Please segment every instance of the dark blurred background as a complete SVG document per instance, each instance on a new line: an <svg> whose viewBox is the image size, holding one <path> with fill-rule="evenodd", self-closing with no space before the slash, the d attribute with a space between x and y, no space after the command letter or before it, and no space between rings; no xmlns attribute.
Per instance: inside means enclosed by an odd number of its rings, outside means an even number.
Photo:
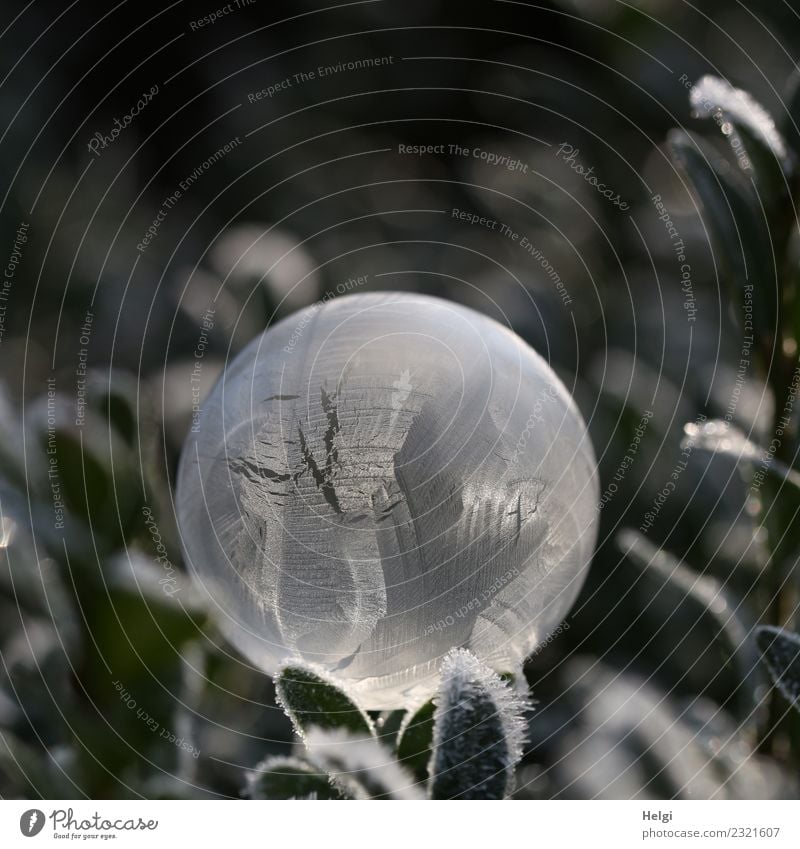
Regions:
<svg viewBox="0 0 800 849"><path fill-rule="evenodd" d="M426 292L469 305L508 324L546 357L573 393L593 436L605 495L599 549L583 594L558 636L532 658L526 671L538 704L517 794L525 798L638 798L779 796L796 794L792 719L767 745L758 733L758 713L741 695L743 683L762 696L767 685L748 658L730 657L687 586L731 593L728 625L747 628L765 613L758 587L763 543L739 469L681 449L683 426L702 415L729 419L754 435L768 433L772 400L755 365L737 376L742 338L698 207L665 152L665 135L674 126L710 133L689 111L689 85L708 72L746 89L779 119L800 43L800 17L795 3L568 0L561 2L356 2L333 6L252 0L198 25L225 5L36 2L1 4L0 257L8 270L0 347L0 480L3 568L0 578L0 795L15 797L239 795L245 771L267 753L288 751L292 731L274 702L271 682L241 659L207 621L183 572L171 501L177 458L197 400L206 394L227 359L272 322L328 294L395 289ZM616 533L630 527L683 560L689 576L681 592L622 555ZM685 250L691 286L682 288L681 261L653 196L659 194ZM647 527L645 517L678 467L675 488ZM578 163L609 189L610 199L580 173ZM403 145L437 145L433 153L403 153ZM503 158L510 167L472 155L476 149ZM453 209L486 219L483 225L453 216Z"/></svg>

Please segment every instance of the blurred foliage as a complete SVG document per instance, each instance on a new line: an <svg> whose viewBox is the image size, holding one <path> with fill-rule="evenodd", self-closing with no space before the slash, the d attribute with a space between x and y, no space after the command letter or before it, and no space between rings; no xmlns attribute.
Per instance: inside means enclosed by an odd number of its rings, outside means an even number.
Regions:
<svg viewBox="0 0 800 849"><path fill-rule="evenodd" d="M596 445L604 494L599 549L581 597L559 633L531 657L524 670L536 701L515 794L521 798L794 798L800 761L800 716L770 681L767 670L792 694L771 641L754 639L754 624L784 630L782 661L798 627L797 508L798 411L795 399L800 334L800 231L797 226L800 84L788 45L800 44L800 18L790 4L706 2L701 10L656 0L635 4L582 0L535 5L411 0L402 4L358 3L331 12L308 3L254 3L197 32L188 23L205 12L178 3L152 13L128 5L78 14L55 2L2 5L10 24L3 41L2 233L4 258L18 249L0 346L0 797L186 798L281 794L288 772L312 795L335 791L297 757L290 723L276 703L273 683L228 646L200 605L182 567L170 487L195 397L206 394L227 359L271 322L364 274L368 289L408 289L451 298L507 322L550 361L577 399ZM247 95L307 69L368 56L394 56L394 61L369 70L334 74L251 102ZM524 175L467 156L399 156L398 144L454 144L515 156L530 166ZM567 287L572 304L566 306L545 267L502 233L454 219L453 207L500 220L535 244ZM196 167L236 136L245 140L192 183L144 252L137 249L161 206ZM556 153L566 143L631 205L623 214ZM159 94L98 157L86 147L156 83ZM427 740L424 715L399 738L409 769L418 774ZM377 717L379 734L396 739L400 716ZM710 73L750 93L742 99L726 84L690 85Z"/></svg>

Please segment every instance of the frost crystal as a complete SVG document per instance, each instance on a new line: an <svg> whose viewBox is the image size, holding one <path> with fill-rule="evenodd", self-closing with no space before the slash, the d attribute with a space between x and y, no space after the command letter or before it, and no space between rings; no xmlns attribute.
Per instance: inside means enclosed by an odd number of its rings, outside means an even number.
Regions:
<svg viewBox="0 0 800 849"><path fill-rule="evenodd" d="M184 448L178 480L177 512L188 565L208 595L226 634L249 658L271 674L290 657L317 664L343 683L368 710L401 707L428 698L436 688L441 660L453 646L467 648L497 671L514 670L563 618L580 589L595 543L597 490L595 462L584 424L567 392L545 361L502 325L461 306L426 296L393 293L349 295L291 316L258 337L229 365L208 399Z"/></svg>
<svg viewBox="0 0 800 849"><path fill-rule="evenodd" d="M785 142L769 113L746 91L735 88L724 80L712 75L706 75L700 79L692 89L690 95L690 101L696 116L702 118L716 117L720 122L720 128L727 137L734 131L726 121L739 122L746 127L769 148L783 166L789 157Z"/></svg>
<svg viewBox="0 0 800 849"><path fill-rule="evenodd" d="M515 768L523 753L526 729L524 715L530 706L492 671L483 665L468 650L456 649L447 655L441 665L441 682L435 716L435 729L429 770L431 777L431 794L433 798L504 798L511 792Z"/></svg>

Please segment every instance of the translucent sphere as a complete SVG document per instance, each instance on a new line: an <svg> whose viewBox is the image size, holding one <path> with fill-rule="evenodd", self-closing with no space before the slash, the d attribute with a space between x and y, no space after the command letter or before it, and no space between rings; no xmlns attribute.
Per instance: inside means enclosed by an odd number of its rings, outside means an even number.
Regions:
<svg viewBox="0 0 800 849"><path fill-rule="evenodd" d="M271 674L284 659L301 659L325 667L368 709L398 708L417 702L436 690L439 660L453 647L466 647L498 671L512 671L555 629L572 605L584 579L596 539L598 489L594 457L585 426L569 394L545 361L509 329L470 309L432 297L399 293L348 295L294 314L252 341L230 364L204 404L184 447L178 477L177 512L188 567L206 592L227 637L254 663Z"/></svg>

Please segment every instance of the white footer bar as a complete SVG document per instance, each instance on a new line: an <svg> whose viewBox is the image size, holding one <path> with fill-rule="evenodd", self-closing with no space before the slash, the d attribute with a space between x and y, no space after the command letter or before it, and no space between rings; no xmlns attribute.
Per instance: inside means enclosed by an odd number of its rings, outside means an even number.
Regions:
<svg viewBox="0 0 800 849"><path fill-rule="evenodd" d="M616 849L637 846L666 847L800 847L800 802L701 801L683 802L550 801L538 802L341 802L319 801L260 802L230 801L77 801L0 801L0 847L87 843L126 846L234 849L281 847L308 849L424 849L453 846L498 849L504 847L612 847Z"/></svg>

